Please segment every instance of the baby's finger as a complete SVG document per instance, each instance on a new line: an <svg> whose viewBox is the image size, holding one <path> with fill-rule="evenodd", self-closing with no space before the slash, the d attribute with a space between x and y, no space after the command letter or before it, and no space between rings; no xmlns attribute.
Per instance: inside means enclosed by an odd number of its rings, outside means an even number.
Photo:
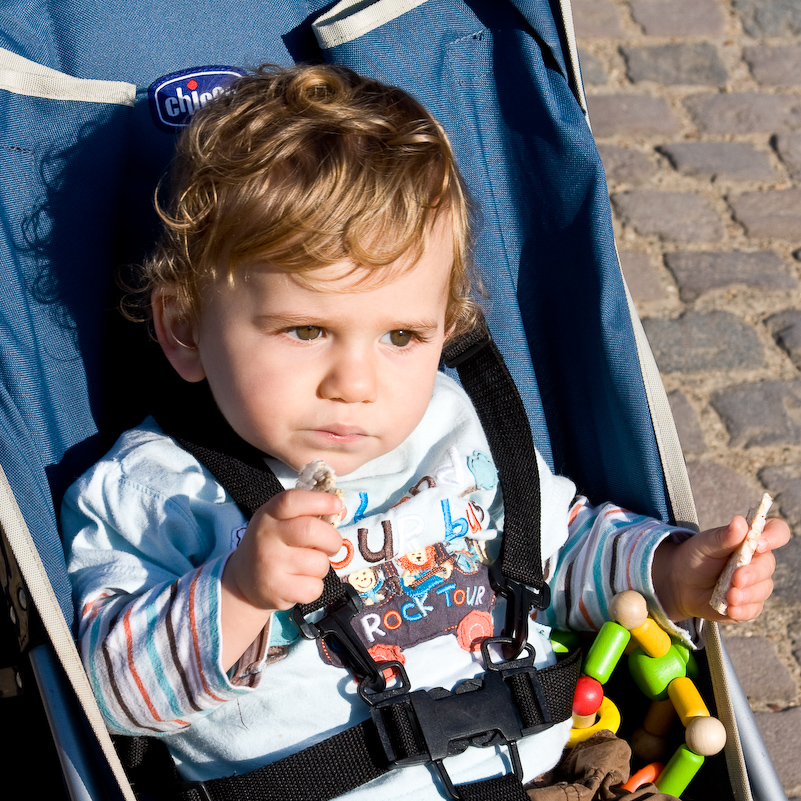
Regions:
<svg viewBox="0 0 801 801"><path fill-rule="evenodd" d="M772 552L769 551L762 554L757 554L748 565L738 568L734 574L732 580L732 586L740 588L744 588L755 585L770 579L775 570L776 564L776 559Z"/></svg>
<svg viewBox="0 0 801 801"><path fill-rule="evenodd" d="M342 501L333 495L309 490L293 489L276 494L262 508L277 520L288 520L302 516L318 517L325 515L335 515L342 511Z"/></svg>
<svg viewBox="0 0 801 801"><path fill-rule="evenodd" d="M762 612L764 607L764 603L758 603L739 605L729 605L727 612L729 621L736 622L744 622L753 620L759 616Z"/></svg>
<svg viewBox="0 0 801 801"><path fill-rule="evenodd" d="M727 595L727 599L733 606L741 606L754 603L763 603L771 596L773 589L773 583L772 578L768 577L765 579L751 583L733 586L729 591Z"/></svg>
<svg viewBox="0 0 801 801"><path fill-rule="evenodd" d="M757 552L762 553L780 548L787 544L790 539L790 531L789 527L785 521L778 518L771 518L767 522L764 530L757 545Z"/></svg>

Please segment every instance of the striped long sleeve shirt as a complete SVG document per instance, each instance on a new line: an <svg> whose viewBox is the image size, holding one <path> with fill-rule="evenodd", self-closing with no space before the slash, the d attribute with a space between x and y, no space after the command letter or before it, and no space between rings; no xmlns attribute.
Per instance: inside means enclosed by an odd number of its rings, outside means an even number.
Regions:
<svg viewBox="0 0 801 801"><path fill-rule="evenodd" d="M255 767L351 724L368 713L343 670L325 659L314 643L300 639L284 613L274 614L265 630L230 672L221 667L220 580L226 559L246 531L246 520L226 492L204 468L160 431L152 420L125 434L110 454L74 485L65 499L62 521L68 541L68 564L78 606L80 652L108 726L115 733L165 736L182 773L187 779L206 779ZM343 528L343 552L332 559L343 579L366 582L358 588L365 602L363 624L381 657L403 659L414 687L450 686L481 671L475 648L465 644L464 631L499 632L503 615L490 591L481 588L479 560L498 555L503 518L502 501L484 434L463 392L450 381L439 381L429 413L410 444L342 480L348 512ZM554 660L544 625L596 631L607 617L607 603L616 592L630 588L643 592L656 619L679 636L688 636L666 619L655 596L649 572L656 547L665 538L690 534L610 505L592 506L567 479L552 475L541 459L543 553L553 604L529 632L540 666ZM531 752L535 774L548 769L561 751L567 728L522 748ZM276 465L276 474L286 487L292 486L295 474ZM404 771L404 787L414 797L416 773ZM428 573L414 572L425 559L435 560ZM442 419L454 422L449 433L440 433ZM418 790L430 779L424 768Z"/></svg>

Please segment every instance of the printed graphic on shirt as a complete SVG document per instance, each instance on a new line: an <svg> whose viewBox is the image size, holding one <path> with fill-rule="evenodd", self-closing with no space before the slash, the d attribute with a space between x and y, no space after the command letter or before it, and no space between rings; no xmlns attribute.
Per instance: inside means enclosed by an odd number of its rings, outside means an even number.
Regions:
<svg viewBox="0 0 801 801"><path fill-rule="evenodd" d="M486 557L481 543L462 537L457 537L355 572L343 578L357 590L364 604L363 610L353 619L353 627L376 661L403 661L403 650L428 640L447 634L455 636L459 646L466 651L478 650L483 639L494 635L491 613L495 597L489 581ZM337 666L343 664L324 642L319 643L323 660Z"/></svg>
<svg viewBox="0 0 801 801"><path fill-rule="evenodd" d="M353 515L346 509L342 518L347 522L339 528L343 535L342 548L330 562L340 576L386 562L429 543L467 537L477 538L489 524L488 514L471 498L478 490L492 490L498 483L497 470L489 457L478 450L466 457L451 447L441 465L429 475L425 475L406 491L387 514L369 513L370 498L367 492L346 492L345 500ZM426 492L434 489L438 490L436 495Z"/></svg>

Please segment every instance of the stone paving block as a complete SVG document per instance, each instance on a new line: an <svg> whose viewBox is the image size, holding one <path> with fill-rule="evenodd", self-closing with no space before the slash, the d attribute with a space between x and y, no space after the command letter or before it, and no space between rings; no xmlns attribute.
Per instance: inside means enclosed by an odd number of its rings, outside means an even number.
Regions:
<svg viewBox="0 0 801 801"><path fill-rule="evenodd" d="M657 173L658 167L647 155L639 151L620 146L600 144L598 148L604 167L607 179L611 183L641 184L645 182Z"/></svg>
<svg viewBox="0 0 801 801"><path fill-rule="evenodd" d="M727 93L708 93L704 92L689 96L683 101L688 112L701 132L713 134L732 134L773 133L801 128L801 98L786 94L762 94L755 92Z"/></svg>
<svg viewBox="0 0 801 801"><path fill-rule="evenodd" d="M644 318L643 324L660 371L667 373L683 372L692 373L713 370L752 369L764 365L763 348L753 328L732 313L724 311L700 312L688 311L676 319Z"/></svg>
<svg viewBox="0 0 801 801"><path fill-rule="evenodd" d="M666 294L658 275L647 253L635 251L620 251L619 255L622 269L634 302L644 302L664 299Z"/></svg>
<svg viewBox="0 0 801 801"><path fill-rule="evenodd" d="M614 3L607 0L572 0L571 4L575 29L578 41L591 37L619 37L624 35L618 10Z"/></svg>
<svg viewBox="0 0 801 801"><path fill-rule="evenodd" d="M656 235L665 240L688 242L717 242L723 237L723 229L717 212L705 197L691 192L666 192L642 189L613 194L612 201L615 210L624 222L641 235Z"/></svg>
<svg viewBox="0 0 801 801"><path fill-rule="evenodd" d="M801 784L801 759L799 759L799 742L801 742L801 707L792 707L779 712L755 712L754 717L765 746L770 755L778 777L787 792Z"/></svg>
<svg viewBox="0 0 801 801"><path fill-rule="evenodd" d="M801 464L791 464L787 465L770 465L761 469L758 474L759 479L774 497L775 507L783 518L792 526L796 526L801 523Z"/></svg>
<svg viewBox="0 0 801 801"><path fill-rule="evenodd" d="M801 45L774 46L762 45L757 45L744 48L743 57L748 64L755 79L762 85L781 86L801 85Z"/></svg>
<svg viewBox="0 0 801 801"><path fill-rule="evenodd" d="M608 81L608 76L601 60L593 54L587 51L579 49L579 57L582 79L585 85L605 85Z"/></svg>
<svg viewBox="0 0 801 801"><path fill-rule="evenodd" d="M770 316L764 321L779 346L789 355L795 366L801 369L801 309L788 309Z"/></svg>
<svg viewBox="0 0 801 801"><path fill-rule="evenodd" d="M743 690L749 699L758 702L787 704L793 701L796 695L796 685L790 673L778 657L775 644L766 637L758 636L751 637L727 636L731 628L723 627L724 645L730 657Z"/></svg>
<svg viewBox="0 0 801 801"><path fill-rule="evenodd" d="M801 133L782 133L772 138L772 144L787 170L791 178L795 180L801 180Z"/></svg>
<svg viewBox="0 0 801 801"><path fill-rule="evenodd" d="M726 525L736 514L743 514L743 505L750 503L747 499L760 497L762 490L753 482L737 473L729 467L712 461L688 462L687 469L701 530Z"/></svg>
<svg viewBox="0 0 801 801"><path fill-rule="evenodd" d="M756 191L729 196L728 200L737 221L743 226L750 237L759 238L772 238L798 241L801 237L801 189L791 189Z"/></svg>
<svg viewBox="0 0 801 801"><path fill-rule="evenodd" d="M780 444L801 444L801 379L789 380L767 380L734 386L712 393L711 404L723 420L730 435L730 447L736 448Z"/></svg>
<svg viewBox="0 0 801 801"><path fill-rule="evenodd" d="M665 263L675 278L683 301L692 302L705 292L713 289L737 285L744 285L768 290L797 289L800 283L788 273L781 258L774 251L746 252L739 251L727 252L705 252L679 251L665 254Z"/></svg>
<svg viewBox="0 0 801 801"><path fill-rule="evenodd" d="M697 85L718 86L726 83L728 74L716 48L708 42L697 42L644 46L621 46L621 52L626 62L628 78L634 82L651 81L669 85Z"/></svg>
<svg viewBox="0 0 801 801"><path fill-rule="evenodd" d="M739 15L746 33L756 38L790 36L801 34L801 4L796 0L734 0L733 6Z"/></svg>
<svg viewBox="0 0 801 801"><path fill-rule="evenodd" d="M665 98L634 94L611 94L609 95L590 95L587 99L591 124L595 136L601 138L618 135L631 137L648 136L671 136L679 132L680 128L675 116Z"/></svg>
<svg viewBox="0 0 801 801"><path fill-rule="evenodd" d="M647 35L664 36L716 36L723 33L725 22L720 6L715 0L632 0L630 6L633 19L639 24Z"/></svg>
<svg viewBox="0 0 801 801"><path fill-rule="evenodd" d="M773 576L774 586L774 592L769 602L783 608L801 606L801 583L797 580L801 570L801 537L793 536L787 545L780 549L777 553L777 567Z"/></svg>
<svg viewBox="0 0 801 801"><path fill-rule="evenodd" d="M776 177L767 154L746 143L728 142L686 142L664 145L656 149L669 159L673 167L681 174L713 180L720 178L743 180L768 180Z"/></svg>
<svg viewBox="0 0 801 801"><path fill-rule="evenodd" d="M668 400L670 404L672 414L677 430L682 449L685 454L697 455L706 451L706 445L699 417L689 402L685 394L678 389L668 394Z"/></svg>

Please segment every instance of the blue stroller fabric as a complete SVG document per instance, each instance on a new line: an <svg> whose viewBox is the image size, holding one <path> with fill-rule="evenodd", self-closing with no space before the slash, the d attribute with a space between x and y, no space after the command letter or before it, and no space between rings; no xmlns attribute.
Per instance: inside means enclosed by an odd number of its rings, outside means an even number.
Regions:
<svg viewBox="0 0 801 801"><path fill-rule="evenodd" d="M35 537L67 620L73 616L51 499L108 447L121 423L135 424L145 386L159 383L150 353L141 357L118 342L111 299L115 266L139 259L154 235L151 194L170 157L175 136L156 127L148 107L147 87L162 76L202 64L248 68L263 63L330 60L404 88L426 104L447 129L481 215L475 256L488 290L488 322L524 398L537 446L556 470L569 475L589 498L608 499L666 520L670 513L615 250L603 168L579 103L570 88L563 43L548 0L504 2L497 0L409 0L406 12L362 34L322 48L310 26L331 4L292 1L249 7L231 0L133 4L119 0L60 0L56 3L7 0L0 10L0 48L79 80L130 83L133 104L63 99L30 95L8 80L0 82L0 189L3 206L0 264L4 274L0 458ZM8 59L0 64L0 77L8 75Z"/></svg>

